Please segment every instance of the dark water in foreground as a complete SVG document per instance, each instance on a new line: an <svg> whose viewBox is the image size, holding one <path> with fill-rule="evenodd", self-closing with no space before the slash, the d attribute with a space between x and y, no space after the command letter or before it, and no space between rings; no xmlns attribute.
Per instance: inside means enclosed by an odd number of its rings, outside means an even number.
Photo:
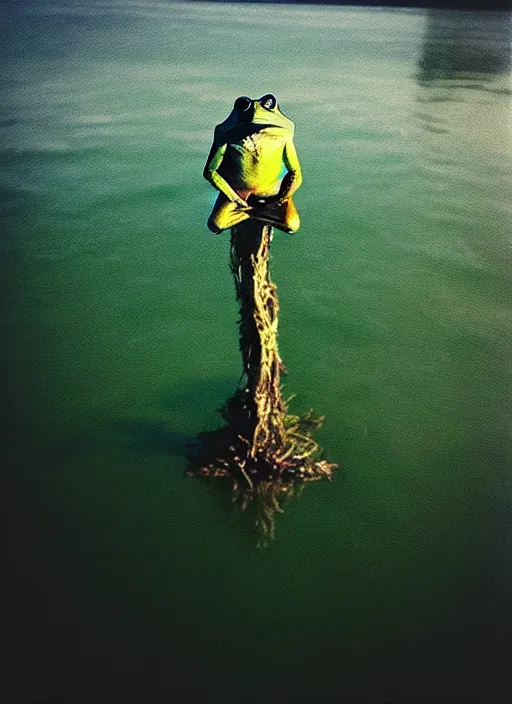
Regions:
<svg viewBox="0 0 512 704"><path fill-rule="evenodd" d="M3 422L9 458L2 499L12 555L2 580L9 590L4 638L10 655L0 686L9 693L3 701L122 702L498 702L509 659L511 569L510 510L511 269L510 18L505 15L431 12L106 1L89 5L68 1L5 9L2 54L2 264L6 386ZM296 410L312 408L328 417L319 437L330 460L341 463L346 479L308 487L278 520L276 542L259 552L245 516L195 481L183 477L185 445L198 431L217 427L216 410L235 388L240 370L233 287L228 268L228 237L212 237L204 226L214 195L200 176L213 130L237 95L275 91L285 113L295 120L305 182L296 199L304 223L296 237L276 236L272 264L281 299L280 351L290 371L286 391L297 392Z"/></svg>

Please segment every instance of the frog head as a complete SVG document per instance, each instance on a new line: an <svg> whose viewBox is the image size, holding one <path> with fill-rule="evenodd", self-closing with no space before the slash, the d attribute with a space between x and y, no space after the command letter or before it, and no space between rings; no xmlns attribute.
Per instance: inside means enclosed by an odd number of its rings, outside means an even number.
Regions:
<svg viewBox="0 0 512 704"><path fill-rule="evenodd" d="M240 123L247 123L259 126L278 127L283 128L293 133L294 129L294 123L290 120L281 112L275 96L269 93L258 99L253 99L246 96L241 96L235 100L232 111L228 117L221 126L224 129L229 129Z"/></svg>

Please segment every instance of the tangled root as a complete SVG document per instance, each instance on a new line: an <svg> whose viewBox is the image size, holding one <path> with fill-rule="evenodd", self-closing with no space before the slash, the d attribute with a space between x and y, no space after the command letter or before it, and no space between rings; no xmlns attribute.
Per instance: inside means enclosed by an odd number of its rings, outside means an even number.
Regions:
<svg viewBox="0 0 512 704"><path fill-rule="evenodd" d="M285 371L277 347L278 305L277 290L269 275L269 249L273 234L272 228L249 220L232 230L231 247L231 267L240 308L240 345L246 382L219 411L227 424L216 432L199 434L197 446L186 473L193 477L232 479L233 499L244 510L250 505L256 509L256 525L262 540L274 537L275 515L281 512L283 503L301 484L325 478L331 479L336 465L323 459L321 449L311 435L323 423L323 418L314 418L311 410L302 416L288 413L288 402L282 400L280 374Z"/></svg>
<svg viewBox="0 0 512 704"><path fill-rule="evenodd" d="M247 425L245 391L238 391L226 404L220 412L227 424L217 431L201 433L186 472L187 476L197 476L209 481L216 480L225 484L226 480L230 479L233 501L244 511L250 507L254 516L254 522L259 538L259 545L264 546L268 539L274 539L276 515L283 512L284 503L298 492L305 483L322 479L332 479L336 464L326 461L322 456L322 450L312 436L313 431L321 425L323 418L313 418L311 410L300 416L287 413L285 404L283 414L284 444L270 459L268 454L255 452L248 439L238 432L241 426Z"/></svg>

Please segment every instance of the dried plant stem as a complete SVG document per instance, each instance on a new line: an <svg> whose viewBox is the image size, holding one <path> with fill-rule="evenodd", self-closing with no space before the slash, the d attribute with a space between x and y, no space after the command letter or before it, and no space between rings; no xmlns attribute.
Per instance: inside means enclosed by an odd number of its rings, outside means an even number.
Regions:
<svg viewBox="0 0 512 704"><path fill-rule="evenodd" d="M286 434L284 426L284 404L281 397L280 378L282 362L278 352L277 335L279 305L277 295L277 287L271 282L269 274L269 252L272 230L271 226L253 223L233 228L231 243L231 268L234 275L237 295L240 305L240 343L251 407L251 416L254 426L250 440L250 458L260 455L270 462L282 451L286 444Z"/></svg>

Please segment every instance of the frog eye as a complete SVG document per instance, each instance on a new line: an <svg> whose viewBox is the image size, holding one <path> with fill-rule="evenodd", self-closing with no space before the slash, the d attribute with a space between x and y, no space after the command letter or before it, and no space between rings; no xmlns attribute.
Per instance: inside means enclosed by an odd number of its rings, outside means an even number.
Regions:
<svg viewBox="0 0 512 704"><path fill-rule="evenodd" d="M273 110L277 105L277 101L276 97L272 94L267 94L263 96L263 97L259 99L259 103L265 108L269 110Z"/></svg>
<svg viewBox="0 0 512 704"><path fill-rule="evenodd" d="M234 109L239 112L246 112L251 109L252 104L252 100L245 96L243 96L236 99L234 105Z"/></svg>

